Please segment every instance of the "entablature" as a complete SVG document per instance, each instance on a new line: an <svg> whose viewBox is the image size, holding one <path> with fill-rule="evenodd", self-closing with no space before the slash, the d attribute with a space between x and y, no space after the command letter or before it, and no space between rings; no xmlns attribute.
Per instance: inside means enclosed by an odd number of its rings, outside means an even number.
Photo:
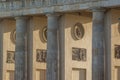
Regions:
<svg viewBox="0 0 120 80"><path fill-rule="evenodd" d="M86 10L91 8L92 7L111 7L116 5L117 7L120 3L120 1L116 0L0 0L0 17L9 17L13 16L26 15L30 15L43 14L53 12L66 12L70 11L69 12L82 10Z"/></svg>

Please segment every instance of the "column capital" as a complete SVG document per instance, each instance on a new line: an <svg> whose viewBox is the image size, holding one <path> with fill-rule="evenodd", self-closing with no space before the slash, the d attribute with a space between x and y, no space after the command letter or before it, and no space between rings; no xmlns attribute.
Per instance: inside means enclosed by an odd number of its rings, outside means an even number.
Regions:
<svg viewBox="0 0 120 80"><path fill-rule="evenodd" d="M15 17L16 21L18 19L23 19L27 20L29 18L25 16L17 16Z"/></svg>
<svg viewBox="0 0 120 80"><path fill-rule="evenodd" d="M105 8L101 7L92 7L89 9L93 12L105 12L107 10Z"/></svg>
<svg viewBox="0 0 120 80"><path fill-rule="evenodd" d="M46 15L47 17L52 16L60 17L59 16L63 14L57 13L46 13Z"/></svg>

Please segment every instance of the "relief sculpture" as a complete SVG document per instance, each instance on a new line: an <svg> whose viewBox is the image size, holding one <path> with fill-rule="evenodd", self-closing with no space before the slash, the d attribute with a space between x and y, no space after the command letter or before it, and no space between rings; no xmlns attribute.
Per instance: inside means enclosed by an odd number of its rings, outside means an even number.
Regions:
<svg viewBox="0 0 120 80"><path fill-rule="evenodd" d="M81 61L86 61L86 49L82 48L72 48L72 60Z"/></svg>
<svg viewBox="0 0 120 80"><path fill-rule="evenodd" d="M40 30L39 33L40 38L43 43L46 43L47 41L47 26L44 26L46 27L42 27L44 28Z"/></svg>
<svg viewBox="0 0 120 80"><path fill-rule="evenodd" d="M36 52L36 61L39 62L46 62L47 52L47 50L45 50L37 49Z"/></svg>
<svg viewBox="0 0 120 80"><path fill-rule="evenodd" d="M15 52L13 51L7 51L7 61L5 62L10 63L14 63L15 61L15 54L14 56Z"/></svg>
<svg viewBox="0 0 120 80"><path fill-rule="evenodd" d="M15 28L12 32L11 31L10 38L13 44L14 43L15 45L16 41L16 29Z"/></svg>
<svg viewBox="0 0 120 80"><path fill-rule="evenodd" d="M73 39L78 40L82 39L84 35L85 32L84 27L81 23L76 23L71 29L71 34L73 38Z"/></svg>
<svg viewBox="0 0 120 80"><path fill-rule="evenodd" d="M115 45L115 57L116 59L120 59L120 45Z"/></svg>

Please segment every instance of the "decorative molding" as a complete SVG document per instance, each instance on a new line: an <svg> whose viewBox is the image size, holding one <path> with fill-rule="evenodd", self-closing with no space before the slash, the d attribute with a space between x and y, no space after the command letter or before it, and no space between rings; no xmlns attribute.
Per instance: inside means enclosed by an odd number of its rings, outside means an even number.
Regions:
<svg viewBox="0 0 120 80"><path fill-rule="evenodd" d="M120 45L115 45L115 55L114 53L115 59L120 59Z"/></svg>
<svg viewBox="0 0 120 80"><path fill-rule="evenodd" d="M73 47L72 50L72 60L81 61L86 61L87 59L87 53L86 49L82 48L77 48Z"/></svg>
<svg viewBox="0 0 120 80"><path fill-rule="evenodd" d="M83 25L80 23L76 23L71 29L71 34L73 38L73 39L78 40L82 39L84 35L85 30L84 29Z"/></svg>
<svg viewBox="0 0 120 80"><path fill-rule="evenodd" d="M39 31L40 38L42 42L46 43L47 41L47 26L46 26L42 28L43 29Z"/></svg>
<svg viewBox="0 0 120 80"><path fill-rule="evenodd" d="M39 62L46 62L47 52L47 50L37 49L36 52L36 61Z"/></svg>
<svg viewBox="0 0 120 80"><path fill-rule="evenodd" d="M10 37L10 38L13 44L14 43L15 45L16 39L16 29L15 29L11 32Z"/></svg>
<svg viewBox="0 0 120 80"><path fill-rule="evenodd" d="M9 63L14 63L15 61L15 52L13 51L7 51L7 58L6 62Z"/></svg>

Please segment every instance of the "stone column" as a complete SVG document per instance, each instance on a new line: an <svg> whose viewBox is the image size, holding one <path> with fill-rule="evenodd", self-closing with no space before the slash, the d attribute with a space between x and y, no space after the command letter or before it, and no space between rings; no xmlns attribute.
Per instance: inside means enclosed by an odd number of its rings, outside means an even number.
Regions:
<svg viewBox="0 0 120 80"><path fill-rule="evenodd" d="M3 33L4 35L4 29L3 31L4 27L4 24L3 26L4 20L5 19L0 19L0 80L5 80L3 79L7 76L5 76L6 72L5 66L6 68L5 63L6 61L5 60L6 58L2 56L5 56L7 54L3 54L3 48L4 50L3 46L4 48L3 44L4 45L3 39L4 41L3 37L4 37Z"/></svg>
<svg viewBox="0 0 120 80"><path fill-rule="evenodd" d="M104 25L105 29L105 36L106 34L105 39L105 45L106 43L105 48L105 52L106 50L105 55L105 61L106 59L105 68L105 80L113 80L111 79L112 77L112 73L111 75L112 69L111 71L112 67L112 57L111 53L112 55L111 51L112 47L111 49L111 30L112 18L112 14L111 9L110 9L106 11L105 16L105 27ZM113 74L114 74L114 73L113 72Z"/></svg>
<svg viewBox="0 0 120 80"><path fill-rule="evenodd" d="M91 10L93 11L93 20L92 35L92 80L104 80L104 60L105 50L105 46L103 45L105 45L104 41L105 43L104 38L104 34L105 36L104 31L104 11L106 10L96 8L96 9Z"/></svg>
<svg viewBox="0 0 120 80"><path fill-rule="evenodd" d="M24 17L18 17L14 18L16 19L16 40L15 55L15 80L24 80L25 78L25 71L24 73L25 69L25 36L26 32L27 22L26 23L27 20L26 19L28 18Z"/></svg>
<svg viewBox="0 0 120 80"><path fill-rule="evenodd" d="M57 79L58 73L58 38L57 40L58 32L58 25L59 27L58 23L58 19L59 15L55 14L47 14L48 20L48 24L47 39L47 80L59 80Z"/></svg>

